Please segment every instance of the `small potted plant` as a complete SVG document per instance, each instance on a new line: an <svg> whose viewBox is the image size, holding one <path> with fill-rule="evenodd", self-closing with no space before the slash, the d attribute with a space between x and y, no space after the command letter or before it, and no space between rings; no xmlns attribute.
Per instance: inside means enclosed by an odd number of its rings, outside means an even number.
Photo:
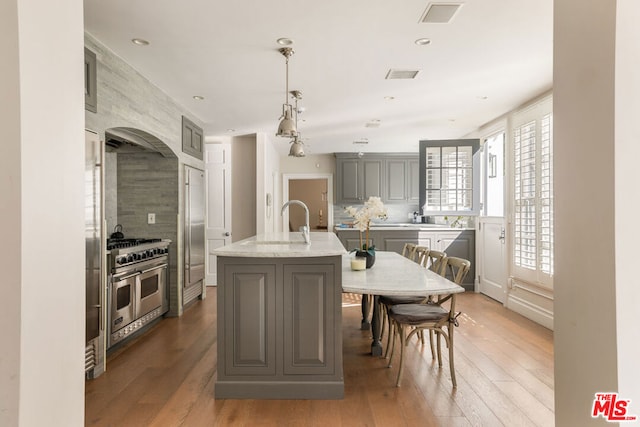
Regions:
<svg viewBox="0 0 640 427"><path fill-rule="evenodd" d="M360 245L356 252L356 257L362 257L366 258L366 268L371 268L375 261L375 245L369 245L369 231L372 219L376 218L383 219L387 219L387 212L380 197L371 196L364 204L364 206L358 209L351 206L347 207L345 210L348 215L354 218L354 226L360 230ZM363 232L365 232L365 237L363 242Z"/></svg>

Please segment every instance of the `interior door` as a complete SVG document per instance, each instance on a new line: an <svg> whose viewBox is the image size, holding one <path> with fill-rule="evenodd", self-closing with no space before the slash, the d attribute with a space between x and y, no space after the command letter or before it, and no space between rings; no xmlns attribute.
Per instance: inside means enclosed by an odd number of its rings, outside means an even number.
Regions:
<svg viewBox="0 0 640 427"><path fill-rule="evenodd" d="M507 286L505 236L504 199L505 188L504 151L504 132L500 132L486 139L482 149L482 207L479 219L477 260L478 266L478 280L480 292L504 304L506 300Z"/></svg>
<svg viewBox="0 0 640 427"><path fill-rule="evenodd" d="M217 285L217 256L210 254L216 248L230 244L232 240L231 233L231 154L230 144L205 144L205 158L207 174L207 184L206 195L207 209L206 232L207 268L205 280L206 285L211 286Z"/></svg>

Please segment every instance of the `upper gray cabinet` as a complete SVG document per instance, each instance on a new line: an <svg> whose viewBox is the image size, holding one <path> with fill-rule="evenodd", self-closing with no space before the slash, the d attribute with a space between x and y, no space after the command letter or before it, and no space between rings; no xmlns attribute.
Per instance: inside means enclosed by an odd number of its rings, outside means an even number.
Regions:
<svg viewBox="0 0 640 427"><path fill-rule="evenodd" d="M203 158L203 129L184 116L182 116L182 151L202 160Z"/></svg>
<svg viewBox="0 0 640 427"><path fill-rule="evenodd" d="M419 199L419 167L418 154L404 153L386 153L366 154L362 158L353 153L336 153L336 182L337 192L336 203L343 203L362 204L371 196L379 196L385 203L394 204L416 204Z"/></svg>
<svg viewBox="0 0 640 427"><path fill-rule="evenodd" d="M85 109L95 113L97 112L97 93L96 54L85 47L84 50L84 76L85 98Z"/></svg>
<svg viewBox="0 0 640 427"><path fill-rule="evenodd" d="M417 203L419 199L419 166L418 155L408 157L388 158L385 161L385 190L383 196L383 201L388 204L399 203Z"/></svg>
<svg viewBox="0 0 640 427"><path fill-rule="evenodd" d="M337 203L363 203L371 196L382 197L383 189L383 179L384 173L383 160L379 158L361 158L354 154L348 153L337 153L336 158L337 190Z"/></svg>

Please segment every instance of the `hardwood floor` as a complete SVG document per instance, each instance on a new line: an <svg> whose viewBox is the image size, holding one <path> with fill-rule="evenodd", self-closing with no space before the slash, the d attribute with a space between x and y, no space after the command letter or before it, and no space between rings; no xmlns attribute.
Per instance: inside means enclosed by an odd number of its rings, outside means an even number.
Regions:
<svg viewBox="0 0 640 427"><path fill-rule="evenodd" d="M389 370L386 360L369 356L370 333L360 330L360 296L343 293L343 337L345 396L344 400L214 400L213 393L216 375L216 288L207 288L207 298L191 306L182 317L165 319L146 334L109 356L105 373L97 379L86 382L86 426L400 426L554 426L553 357L553 337L552 332L503 307L498 303L480 294L466 293L458 297L460 327L455 330L455 363L458 388L452 389L447 360L441 370L432 359L428 344L424 347L415 339L408 344L402 387L396 388L397 363Z"/></svg>

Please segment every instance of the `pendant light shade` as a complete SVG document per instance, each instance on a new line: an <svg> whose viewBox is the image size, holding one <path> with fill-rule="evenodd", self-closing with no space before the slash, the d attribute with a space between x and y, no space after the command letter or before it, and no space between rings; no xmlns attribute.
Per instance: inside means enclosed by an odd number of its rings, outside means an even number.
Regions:
<svg viewBox="0 0 640 427"><path fill-rule="evenodd" d="M292 109L290 105L283 105L284 112L283 113L283 117L278 127L277 136L286 137L295 137L297 134L296 125L294 120L292 117Z"/></svg>
<svg viewBox="0 0 640 427"><path fill-rule="evenodd" d="M304 148L304 146L302 142L300 142L296 137L292 142L291 148L290 149L289 156L296 157L305 157Z"/></svg>
<svg viewBox="0 0 640 427"><path fill-rule="evenodd" d="M297 136L296 123L293 116L293 110L291 104L288 103L289 90L288 89L289 85L288 78L288 68L289 58L293 55L294 51L291 47L285 47L278 50L286 59L286 81L285 102L283 105L283 111L276 135L282 137L293 137Z"/></svg>

